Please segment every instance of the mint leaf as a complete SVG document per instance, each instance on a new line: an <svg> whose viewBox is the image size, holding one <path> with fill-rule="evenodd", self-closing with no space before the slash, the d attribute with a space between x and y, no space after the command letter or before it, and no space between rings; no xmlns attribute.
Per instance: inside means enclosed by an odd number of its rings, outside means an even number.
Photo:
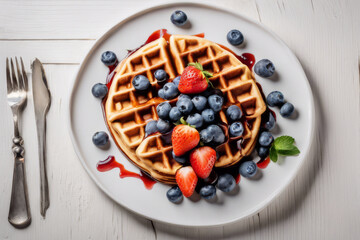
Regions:
<svg viewBox="0 0 360 240"><path fill-rule="evenodd" d="M296 146L292 145L291 148L287 149L279 150L277 150L277 152L279 155L290 156L296 155L300 153L299 149Z"/></svg>
<svg viewBox="0 0 360 240"><path fill-rule="evenodd" d="M270 158L272 161L277 160L278 155L289 156L291 156L296 155L300 153L300 151L294 144L295 141L293 137L287 136L282 136L277 138L276 138L272 145L270 149Z"/></svg>
<svg viewBox="0 0 360 240"><path fill-rule="evenodd" d="M294 143L294 138L293 138L289 136L281 136L277 138L276 138L273 144L277 151L278 150L286 150L291 149Z"/></svg>
<svg viewBox="0 0 360 240"><path fill-rule="evenodd" d="M271 146L269 154L270 159L274 162L277 162L278 158L278 155L276 150L274 146L275 145Z"/></svg>

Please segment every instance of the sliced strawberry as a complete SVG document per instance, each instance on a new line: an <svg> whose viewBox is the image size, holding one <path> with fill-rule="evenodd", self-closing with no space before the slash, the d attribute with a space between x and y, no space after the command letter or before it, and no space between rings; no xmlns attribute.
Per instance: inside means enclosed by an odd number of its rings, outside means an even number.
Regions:
<svg viewBox="0 0 360 240"><path fill-rule="evenodd" d="M179 169L176 173L176 181L181 191L185 197L190 197L193 193L195 189L198 179L192 167L190 166L186 166L188 167L183 167Z"/></svg>
<svg viewBox="0 0 360 240"><path fill-rule="evenodd" d="M261 160L258 162L257 163L258 168L264 169L268 166L270 162L270 158L268 157L265 159Z"/></svg>
<svg viewBox="0 0 360 240"><path fill-rule="evenodd" d="M216 160L216 151L212 148L208 146L204 146L193 150L190 154L190 162L197 176L204 179L205 178L209 177L210 174L212 170Z"/></svg>
<svg viewBox="0 0 360 240"><path fill-rule="evenodd" d="M182 124L177 126L173 129L172 136L172 142L174 154L177 156L181 156L192 149L197 146L200 140L200 136L198 131L194 128L187 125Z"/></svg>
<svg viewBox="0 0 360 240"><path fill-rule="evenodd" d="M212 74L206 71L204 71L202 65L199 63L189 63L189 66L186 67L183 72L181 76L178 88L181 93L188 94L193 94L200 93L206 90L208 86L208 77L212 77Z"/></svg>

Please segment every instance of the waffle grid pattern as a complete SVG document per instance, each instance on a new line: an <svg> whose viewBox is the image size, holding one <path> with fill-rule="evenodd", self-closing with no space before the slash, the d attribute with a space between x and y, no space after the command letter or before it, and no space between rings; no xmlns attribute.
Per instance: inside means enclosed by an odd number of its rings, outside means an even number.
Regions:
<svg viewBox="0 0 360 240"><path fill-rule="evenodd" d="M181 167L172 157L171 153L172 149L171 143L158 133L145 138L145 124L152 119L157 120L156 106L164 100L157 97L156 93L157 85L153 72L162 67L169 75L171 80L182 72L189 62L200 62L207 71L212 72L213 76L210 80L216 88L220 89L224 94L224 107L219 116L223 122L227 123L225 112L228 105L237 104L246 114L246 120L249 124L244 124L245 129L243 137L242 149L240 152L236 147L238 139L232 139L218 148L220 156L215 165L217 167L224 167L232 165L251 152L254 146L260 125L261 115L266 108L251 71L230 53L217 45L205 39L189 36L172 35L169 44L162 38L146 45L120 63L116 70L116 74L110 88L106 105L106 118L115 141L133 163L159 181L171 184L175 183L175 174L177 169ZM137 93L131 84L132 78L140 74L146 75L150 81L153 91L149 91L146 95ZM177 99L170 101L173 106Z"/></svg>
<svg viewBox="0 0 360 240"><path fill-rule="evenodd" d="M151 172L152 177L163 179L164 172L167 180L166 171L171 177L179 166L171 157L172 146L163 141L160 134L148 137L144 141L146 123L151 120L159 120L156 111L156 107L162 100L158 99L153 91L149 91L146 95L137 93L131 83L134 76L141 74L147 76L153 89L156 89L156 80L153 73L158 69L163 69L168 73L170 78L174 78L176 76L171 63L167 48L167 42L162 38L145 46L139 51L136 52L124 61L117 67L115 76L109 92L109 98L106 103L106 114L109 125L116 133L112 135L115 136L116 140L127 156L131 158L141 169L149 173L150 168L160 173L158 174ZM144 143L142 148L138 147L143 141ZM136 149L139 152L135 153Z"/></svg>

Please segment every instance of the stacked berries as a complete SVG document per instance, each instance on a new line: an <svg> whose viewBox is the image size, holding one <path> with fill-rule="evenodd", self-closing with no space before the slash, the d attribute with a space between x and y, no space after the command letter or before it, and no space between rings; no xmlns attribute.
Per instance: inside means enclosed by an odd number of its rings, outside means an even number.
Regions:
<svg viewBox="0 0 360 240"><path fill-rule="evenodd" d="M223 126L216 124L216 119L219 119L219 113L223 108L224 101L221 90L213 89L208 77L212 77L212 74L204 70L200 63L191 63L186 67L181 75L170 81L165 71L161 70L157 70L154 75L158 82L163 87L158 90L158 97L168 100L157 105L156 109L159 119L148 122L145 128L146 137L158 131L163 134L171 134L171 143L173 147L172 158L183 166L176 172L176 181L178 186L172 187L167 193L168 199L172 202L181 202L182 196L189 197L192 195L197 187L200 194L204 199L212 199L216 194L216 187L222 191L227 192L231 191L235 188L236 184L235 178L230 174L221 174L219 177L213 170L214 164L218 157L216 150L217 146L225 142L226 138ZM243 114L241 108L237 105L233 105L226 108L226 114L229 125L229 137L241 137L244 132L244 127L240 120ZM178 101L174 101L175 97Z"/></svg>

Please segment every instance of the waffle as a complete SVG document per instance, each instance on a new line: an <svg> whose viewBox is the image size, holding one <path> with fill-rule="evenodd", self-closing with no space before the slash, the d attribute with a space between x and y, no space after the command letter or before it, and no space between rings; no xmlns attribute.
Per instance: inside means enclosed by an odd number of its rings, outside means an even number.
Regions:
<svg viewBox="0 0 360 240"><path fill-rule="evenodd" d="M227 107L236 104L241 108L245 116L243 120L245 130L242 138L228 138L227 142L217 147L220 156L214 166L219 167L225 167L233 165L240 161L242 157L251 153L255 145L261 122L261 114L265 111L266 107L253 75L249 68L238 60L233 54L216 44L208 40L194 36L172 35L168 42L161 38L142 47L129 57L123 60L116 69L116 74L110 87L105 106L106 119L110 130L117 144L134 164L160 182L171 184L175 183L175 174L177 169L181 167L171 156L172 146L168 136L162 136L159 132L145 138L145 124L152 119L157 120L156 106L164 100L156 96L157 83L153 73L158 69L163 69L169 74L170 80L180 75L189 62L200 62L206 71L213 73L213 77L209 79L215 87L221 90L224 95L224 107L219 114L221 121L227 124L225 113ZM133 77L140 74L146 75L150 81L153 91L149 91L146 95L137 94L131 83ZM169 102L174 105L176 99ZM237 150L240 143L241 151Z"/></svg>

